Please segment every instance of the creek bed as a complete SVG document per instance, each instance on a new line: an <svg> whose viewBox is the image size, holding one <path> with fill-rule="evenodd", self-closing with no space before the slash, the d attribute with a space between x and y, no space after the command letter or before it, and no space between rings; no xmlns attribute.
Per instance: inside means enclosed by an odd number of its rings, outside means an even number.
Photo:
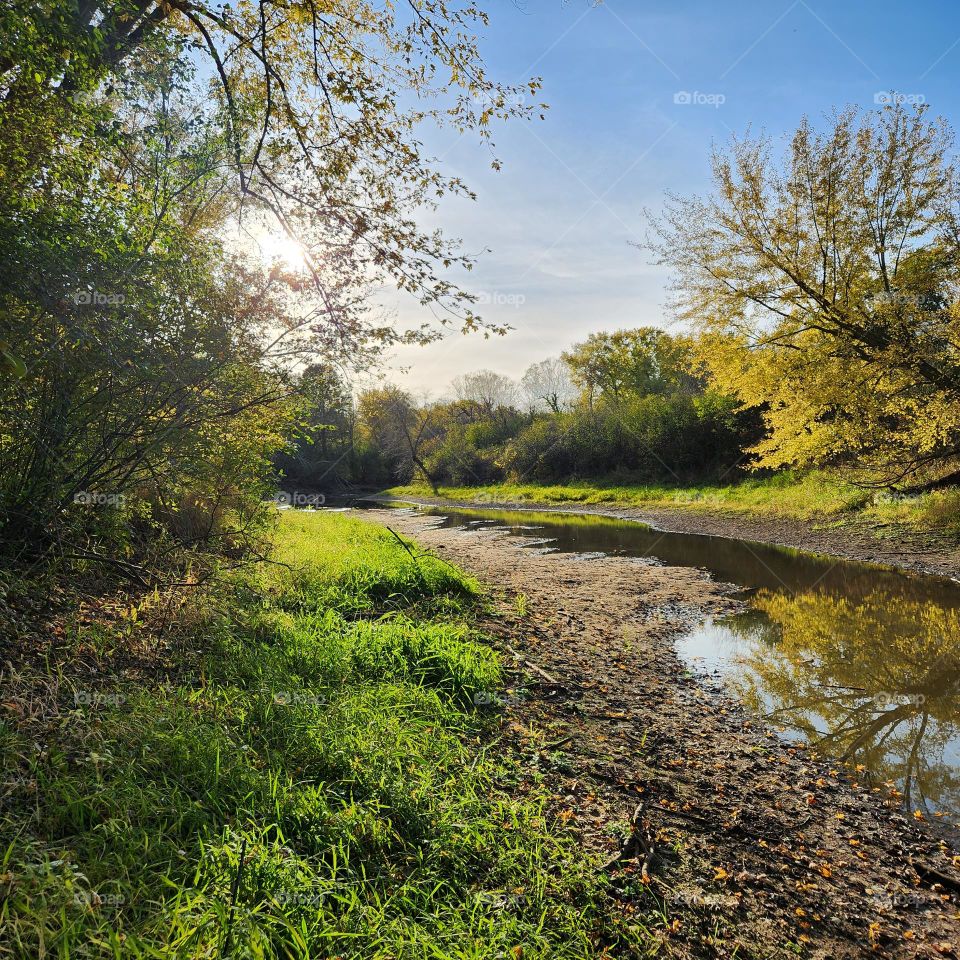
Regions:
<svg viewBox="0 0 960 960"><path fill-rule="evenodd" d="M420 512L447 528L496 529L525 541L531 549L592 555L607 554L648 558L668 566L705 568L718 581L731 584L746 604L742 612L698 623L675 641L678 653L693 672L719 676L733 693L789 739L803 738L821 753L853 764L877 784L890 784L902 793L905 807L932 816L960 817L960 583L946 578L910 574L882 566L820 556L793 549L726 537L660 531L642 523L588 514L418 506Z"/></svg>

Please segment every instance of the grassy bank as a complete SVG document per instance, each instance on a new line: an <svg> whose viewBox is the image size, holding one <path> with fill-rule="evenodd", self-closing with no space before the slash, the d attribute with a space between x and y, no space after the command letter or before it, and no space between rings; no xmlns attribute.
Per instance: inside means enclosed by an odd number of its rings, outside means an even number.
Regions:
<svg viewBox="0 0 960 960"><path fill-rule="evenodd" d="M32 666L10 666L4 671L0 728L3 793L0 802L0 957L507 957L588 957L601 955L604 944L639 956L649 935L613 908L597 872L551 809L545 789L495 743L491 711L474 706L492 699L501 681L497 657L475 632L478 585L440 559L411 556L386 530L339 514L286 513L281 518L273 564L234 576L205 595L77 602L40 645Z"/></svg>
<svg viewBox="0 0 960 960"><path fill-rule="evenodd" d="M863 489L821 473L797 474L786 472L769 477L731 484L688 487L653 485L627 485L603 481L576 481L558 485L509 483L469 487L440 487L440 495L445 499L502 503L610 505L645 507L671 507L786 517L834 522L857 518L883 524L901 524L918 529L936 529L955 533L960 532L960 492L954 489L913 496L899 496ZM389 493L396 496L433 496L431 489L423 483L392 488Z"/></svg>

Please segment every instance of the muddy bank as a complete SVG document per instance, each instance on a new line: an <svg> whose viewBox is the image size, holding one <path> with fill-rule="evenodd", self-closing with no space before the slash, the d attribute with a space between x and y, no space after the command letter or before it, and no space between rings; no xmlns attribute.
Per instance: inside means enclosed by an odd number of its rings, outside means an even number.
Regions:
<svg viewBox="0 0 960 960"><path fill-rule="evenodd" d="M915 572L960 578L960 545L946 537L928 532L920 533L893 526L877 527L860 520L849 520L842 526L826 526L837 523L836 517L807 521L793 518L701 510L690 507L641 508L623 505L540 504L527 502L472 501L455 501L438 498L402 498L402 502L449 506L494 508L588 514L641 521L664 531L682 533L695 533L742 539L799 549L828 556L883 564ZM385 497L374 497L370 499L389 500Z"/></svg>
<svg viewBox="0 0 960 960"><path fill-rule="evenodd" d="M483 623L511 669L506 701L496 709L503 738L524 757L532 778L544 778L555 796L554 814L564 819L588 848L600 852L621 890L625 912L654 927L668 957L930 957L958 955L960 878L955 851L927 825L902 811L889 786L867 783L857 770L813 758L801 744L788 745L717 686L693 680L675 654L671 639L706 614L724 612L735 605L719 584L697 569L662 566L631 558L536 553L498 530L438 528L436 519L409 511L365 512L475 574L494 593L499 613Z"/></svg>

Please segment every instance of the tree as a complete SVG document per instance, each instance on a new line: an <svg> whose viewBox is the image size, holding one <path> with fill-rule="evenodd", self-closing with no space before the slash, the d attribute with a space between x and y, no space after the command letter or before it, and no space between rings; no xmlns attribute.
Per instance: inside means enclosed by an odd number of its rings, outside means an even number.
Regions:
<svg viewBox="0 0 960 960"><path fill-rule="evenodd" d="M395 461L398 479L411 480L415 470L419 470L430 484L434 494L438 493L437 482L425 459L425 448L438 433L439 425L430 407L418 407L408 393L395 386L366 390L358 397L358 418L362 427L377 446Z"/></svg>
<svg viewBox="0 0 960 960"><path fill-rule="evenodd" d="M524 373L520 385L531 413L546 409L556 415L573 404L577 396L577 391L570 374L570 370L566 363L559 358L552 357L530 365Z"/></svg>
<svg viewBox="0 0 960 960"><path fill-rule="evenodd" d="M224 163L237 180L237 215L264 210L303 245L312 282L322 295L329 289L328 264L346 259L373 284L387 276L426 304L439 304L443 324L457 319L466 330L483 324L470 308L474 298L440 275L444 268L472 263L438 232L423 231L412 212L447 195L473 196L460 178L443 176L424 152L419 131L425 121L475 131L489 143L494 119L533 115L539 79L508 88L487 77L474 32L487 22L486 15L471 2L416 0L384 5L371 0L242 0L231 5L197 0L20 0L0 9L0 151L4 184L31 182L68 139L72 117L80 113L110 124L112 97L160 51L174 49L203 66L211 81L209 91L197 91L200 101L210 99L224 139ZM398 333L380 325L375 331L382 339L430 340L438 331L421 328ZM332 297L319 321L330 324L339 319Z"/></svg>
<svg viewBox="0 0 960 960"><path fill-rule="evenodd" d="M689 346L682 340L652 326L633 329L591 334L586 340L562 354L562 359L569 369L573 381L586 401L591 404L599 398L617 403L628 398L691 388L695 382L689 371Z"/></svg>
<svg viewBox="0 0 960 960"><path fill-rule="evenodd" d="M764 412L770 435L756 447L758 466L847 464L875 483L934 483L955 471L960 453L960 367L957 286L960 275L960 176L951 158L954 138L944 121L928 121L926 109L898 105L864 115L852 108L830 118L829 128L820 134L804 119L783 156L775 155L768 139L741 139L713 157L714 194L707 198L672 198L664 217L655 222L657 259L675 269L677 311L703 334L699 354L718 384Z"/></svg>
<svg viewBox="0 0 960 960"><path fill-rule="evenodd" d="M530 114L515 91L487 79L471 29L486 20L472 4L417 0L384 9L370 0L213 3L197 0L17 0L0 6L0 451L0 528L34 548L90 541L102 515L78 509L73 498L92 491L128 505L114 534L174 519L181 502L196 516L253 515L260 506L274 455L286 444L295 421L294 394L310 386L290 371L332 359L362 367L383 344L431 340L437 329L396 330L367 306L365 291L386 277L471 330L482 323L470 310L472 298L440 275L446 268L470 264L440 233L418 228L414 211L450 193L470 194L461 180L443 176L422 151L420 124L433 121L476 131L487 141L494 117ZM307 250L307 270L266 269L232 250L226 234L271 216Z"/></svg>
<svg viewBox="0 0 960 960"><path fill-rule="evenodd" d="M284 478L312 489L337 492L352 481L354 466L354 408L349 386L339 371L330 364L316 363L305 369L297 379L296 391L300 400L302 423L290 447L277 458L277 465Z"/></svg>
<svg viewBox="0 0 960 960"><path fill-rule="evenodd" d="M470 402L477 405L486 417L490 417L500 408L513 408L517 400L517 384L510 378L489 370L481 370L456 377L451 384L454 394L458 400Z"/></svg>
<svg viewBox="0 0 960 960"><path fill-rule="evenodd" d="M267 347L292 326L284 287L229 254L216 230L222 224L217 130L181 110L171 93L181 78L176 57L146 74L108 132L79 117L40 179L15 191L0 176L0 307L4 340L15 348L18 376L0 378L0 522L5 546L33 551L86 549L108 524L107 514L126 517L142 534L146 514L184 541L236 540L222 522L224 516L252 518L267 487L271 457L292 427L291 386L280 361ZM87 510L91 498L127 507L115 510ZM198 521L180 525L181 511Z"/></svg>

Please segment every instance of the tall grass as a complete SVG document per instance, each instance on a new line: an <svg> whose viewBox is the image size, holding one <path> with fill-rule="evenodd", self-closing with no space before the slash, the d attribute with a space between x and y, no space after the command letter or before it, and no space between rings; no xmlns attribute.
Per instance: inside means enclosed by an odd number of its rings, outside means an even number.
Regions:
<svg viewBox="0 0 960 960"><path fill-rule="evenodd" d="M281 519L274 565L240 577L183 615L189 627L176 648L173 685L143 675L94 686L97 677L61 674L54 685L26 672L5 676L0 746L4 790L0 806L0 957L507 958L599 956L605 944L639 956L650 944L644 929L615 915L593 865L549 812L548 798L492 740L488 717L471 706L501 683L497 658L470 626L478 585L439 559L411 556L386 530L342 515L287 514ZM79 652L102 624L77 627Z"/></svg>

